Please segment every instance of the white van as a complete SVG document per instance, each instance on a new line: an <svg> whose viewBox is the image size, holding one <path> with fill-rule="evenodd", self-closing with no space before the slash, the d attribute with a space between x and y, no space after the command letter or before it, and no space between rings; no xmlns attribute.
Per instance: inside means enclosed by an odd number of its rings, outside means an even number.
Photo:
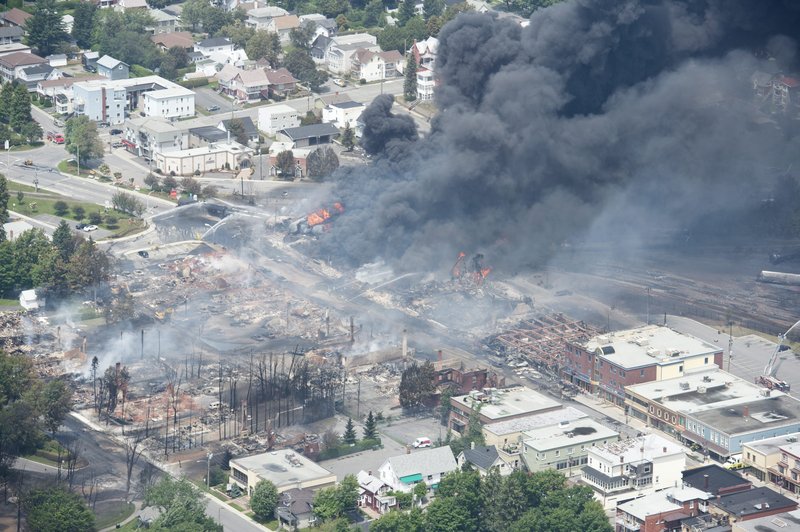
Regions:
<svg viewBox="0 0 800 532"><path fill-rule="evenodd" d="M428 438L425 437L421 437L416 439L413 443L413 447L416 448L424 448L431 447L432 445L432 441Z"/></svg>

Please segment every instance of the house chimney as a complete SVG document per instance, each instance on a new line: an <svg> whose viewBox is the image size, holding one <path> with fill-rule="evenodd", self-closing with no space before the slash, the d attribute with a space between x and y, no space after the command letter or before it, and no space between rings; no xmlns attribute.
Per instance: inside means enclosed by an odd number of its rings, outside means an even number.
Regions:
<svg viewBox="0 0 800 532"><path fill-rule="evenodd" d="M620 463L624 463L624 456L620 456Z"/></svg>
<svg viewBox="0 0 800 532"><path fill-rule="evenodd" d="M743 417L749 417L749 406L745 405L743 408Z"/></svg>
<svg viewBox="0 0 800 532"><path fill-rule="evenodd" d="M372 476L372 472L370 469L368 472L368 475Z"/></svg>
<svg viewBox="0 0 800 532"><path fill-rule="evenodd" d="M707 491L708 491L709 483L709 476L708 474L704 474L703 476L704 480L704 490Z"/></svg>

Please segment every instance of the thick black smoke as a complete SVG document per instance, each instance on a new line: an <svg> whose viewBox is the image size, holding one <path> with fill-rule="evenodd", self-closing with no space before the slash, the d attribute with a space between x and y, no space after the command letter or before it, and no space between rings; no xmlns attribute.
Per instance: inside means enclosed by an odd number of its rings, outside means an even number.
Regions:
<svg viewBox="0 0 800 532"><path fill-rule="evenodd" d="M619 239L633 239L653 229L676 230L717 209L748 209L769 193L774 167L788 167L796 157L796 139L790 127L780 127L754 102L751 77L756 71L792 67L800 12L787 0L707 0L703 1L571 0L533 14L528 27L478 14L463 15L442 29L436 70L441 82L437 95L438 114L428 136L418 139L407 117L392 115L390 97L380 97L366 110L365 148L377 156L372 167L342 174L336 192L348 210L321 239L324 250L357 264L381 258L408 269L427 268L449 262L457 251L484 252L492 263L514 267L545 259L564 241L591 227Z"/></svg>

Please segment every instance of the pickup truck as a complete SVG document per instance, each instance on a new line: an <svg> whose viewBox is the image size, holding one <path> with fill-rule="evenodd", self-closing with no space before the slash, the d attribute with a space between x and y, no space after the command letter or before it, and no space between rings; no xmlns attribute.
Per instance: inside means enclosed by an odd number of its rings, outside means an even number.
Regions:
<svg viewBox="0 0 800 532"><path fill-rule="evenodd" d="M56 144L63 144L65 143L65 139L63 135L59 133L52 132L48 132L47 135L47 140L48 140Z"/></svg>

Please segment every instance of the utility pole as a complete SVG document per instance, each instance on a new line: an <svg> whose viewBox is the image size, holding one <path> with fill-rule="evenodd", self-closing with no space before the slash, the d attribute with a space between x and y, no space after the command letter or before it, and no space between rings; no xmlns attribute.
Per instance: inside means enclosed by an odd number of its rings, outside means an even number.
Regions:
<svg viewBox="0 0 800 532"><path fill-rule="evenodd" d="M733 321L728 322L729 327L729 331L728 354L728 358L727 371L730 372L730 370L732 355L733 340L732 333L732 327Z"/></svg>
<svg viewBox="0 0 800 532"><path fill-rule="evenodd" d="M649 317L650 313L649 308L650 298L650 294L651 290L650 287L647 287L646 292L647 292L646 309L646 324L649 325Z"/></svg>

